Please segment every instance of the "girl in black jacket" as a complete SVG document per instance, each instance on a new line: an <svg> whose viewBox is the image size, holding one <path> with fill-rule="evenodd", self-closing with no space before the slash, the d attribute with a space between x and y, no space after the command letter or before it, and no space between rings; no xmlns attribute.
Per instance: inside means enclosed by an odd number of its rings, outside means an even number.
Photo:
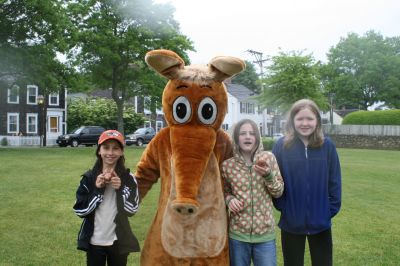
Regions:
<svg viewBox="0 0 400 266"><path fill-rule="evenodd" d="M140 250L138 241L132 232L129 224L128 217L133 215L137 212L139 200L137 185L135 178L125 166L123 153L124 143L124 138L121 133L115 130L109 130L102 133L99 139L96 152L97 160L93 168L82 175L82 178L76 194L76 202L73 208L75 212L79 217L84 218L78 237L78 249L83 250L87 252L87 265L109 265L126 265L129 252L137 252Z"/></svg>

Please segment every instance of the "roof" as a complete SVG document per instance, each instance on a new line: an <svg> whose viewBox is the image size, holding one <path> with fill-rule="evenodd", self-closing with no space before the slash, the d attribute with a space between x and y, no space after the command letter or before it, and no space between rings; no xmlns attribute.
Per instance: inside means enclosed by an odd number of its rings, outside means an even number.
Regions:
<svg viewBox="0 0 400 266"><path fill-rule="evenodd" d="M257 102L257 100L252 97L258 96L255 93L243 85L237 84L227 83L229 84L225 84L227 88L228 93L229 93L236 98L241 102L245 102L243 101L250 102Z"/></svg>
<svg viewBox="0 0 400 266"><path fill-rule="evenodd" d="M337 109L339 110L334 110L339 116L344 117L348 114L356 111L359 111L359 109Z"/></svg>

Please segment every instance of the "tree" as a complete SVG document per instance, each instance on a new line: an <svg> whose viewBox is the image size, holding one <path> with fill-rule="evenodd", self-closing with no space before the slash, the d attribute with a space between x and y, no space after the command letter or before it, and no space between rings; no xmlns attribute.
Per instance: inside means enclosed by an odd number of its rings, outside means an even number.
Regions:
<svg viewBox="0 0 400 266"><path fill-rule="evenodd" d="M259 78L254 65L250 62L246 60L246 69L233 78L232 81L233 83L240 84L247 87L247 88L256 93L260 93L260 87L261 89Z"/></svg>
<svg viewBox="0 0 400 266"><path fill-rule="evenodd" d="M328 54L328 62L323 68L323 82L328 91L335 93L336 106L345 106L351 108L358 108L366 110L370 106L379 101L385 102L387 106L400 108L400 37L385 38L380 34L373 31L368 31L364 36L360 36L354 33L349 33L346 38L342 38L337 45L331 48Z"/></svg>
<svg viewBox="0 0 400 266"><path fill-rule="evenodd" d="M67 48L66 43L67 37L69 30L69 21L61 1L53 0L46 1L26 0L15 0L11 1L0 1L0 82L3 88L14 86L24 87L28 84L36 84L40 89L40 93L44 95L44 100L52 92L56 92L65 88L70 70L57 59L57 54L63 52ZM46 128L46 119L42 118L42 128ZM44 136L43 145L46 146L46 133L42 132ZM43 114L47 112L45 102Z"/></svg>
<svg viewBox="0 0 400 266"><path fill-rule="evenodd" d="M80 99L72 101L68 106L68 124L70 129L75 129L84 125L96 125L101 126L107 129L113 129L117 127L117 123L115 119L117 111L116 103L112 100L103 98L89 98L87 99ZM138 128L142 126L144 122L144 116L135 113L132 106L126 106L123 113L123 117L125 124L125 128L127 132L134 132Z"/></svg>
<svg viewBox="0 0 400 266"><path fill-rule="evenodd" d="M316 102L321 109L327 109L327 101L321 89L319 77L319 63L314 61L313 57L310 55L303 56L301 52L287 52L289 53L280 52L279 55L271 57L271 63L267 68L267 76L264 82L265 82L266 86L259 98L260 103L265 107L277 109L283 112L285 111L296 101L303 98L309 98Z"/></svg>
<svg viewBox="0 0 400 266"><path fill-rule="evenodd" d="M23 85L29 83L37 85L46 93L59 90L64 87L69 70L57 59L57 53L65 51L67 47L65 42L69 27L68 20L66 16L65 10L60 1L54 0L45 1L25 0L16 0L12 1L1 1L0 6L0 26L1 30L0 37L0 80L9 85L16 83Z"/></svg>
<svg viewBox="0 0 400 266"><path fill-rule="evenodd" d="M91 81L97 88L112 88L112 97L117 106L118 131L124 132L123 113L123 105L126 99L135 95L146 95L155 100L160 94L159 82L151 82L152 78L159 81L154 72L149 72L143 61L146 51L162 48L174 50L187 60L186 50L193 50L192 43L184 36L180 34L178 25L173 18L173 8L169 5L154 5L151 0L134 0L130 1L120 0L99 1L86 0L74 2L69 5L70 15L76 28L75 39L76 45L68 57L79 67L81 72L90 75Z"/></svg>

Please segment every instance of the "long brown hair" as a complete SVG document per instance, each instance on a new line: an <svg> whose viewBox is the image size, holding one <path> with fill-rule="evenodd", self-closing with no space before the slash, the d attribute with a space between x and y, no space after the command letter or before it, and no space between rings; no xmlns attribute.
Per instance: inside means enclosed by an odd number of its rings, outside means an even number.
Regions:
<svg viewBox="0 0 400 266"><path fill-rule="evenodd" d="M253 157L257 149L259 148L261 139L260 133L258 129L257 125L253 120L249 119L242 119L236 124L233 133L233 138L235 146L235 147L239 153L240 151L239 144L239 140L240 128L245 124L250 124L252 128L255 133L255 138L256 142L251 153L251 158L253 161Z"/></svg>
<svg viewBox="0 0 400 266"><path fill-rule="evenodd" d="M315 131L309 136L309 142L308 146L314 148L319 147L323 144L324 140L324 135L323 135L320 111L318 107L315 102L309 99L302 99L295 102L292 106L288 113L285 134L284 147L287 148L291 147L296 137L298 137L298 134L295 129L294 124L294 118L298 112L304 109L308 109L315 115L317 119L317 123Z"/></svg>

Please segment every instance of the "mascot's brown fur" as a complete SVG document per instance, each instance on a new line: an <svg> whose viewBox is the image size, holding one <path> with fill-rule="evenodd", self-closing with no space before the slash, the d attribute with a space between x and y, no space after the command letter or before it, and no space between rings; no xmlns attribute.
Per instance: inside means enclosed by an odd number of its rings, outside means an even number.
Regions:
<svg viewBox="0 0 400 266"><path fill-rule="evenodd" d="M220 128L227 111L227 93L223 81L245 69L245 63L238 58L222 56L213 58L207 66L185 66L183 60L174 52L167 50L155 50L147 53L145 60L149 66L169 80L163 92L162 106L168 126L161 130L146 148L137 166L136 176L138 181L140 196L143 197L160 176L161 188L157 212L146 238L141 256L141 265L151 266L160 265L229 265L227 236L227 219L219 168L220 163L231 156L231 145L228 135Z"/></svg>

